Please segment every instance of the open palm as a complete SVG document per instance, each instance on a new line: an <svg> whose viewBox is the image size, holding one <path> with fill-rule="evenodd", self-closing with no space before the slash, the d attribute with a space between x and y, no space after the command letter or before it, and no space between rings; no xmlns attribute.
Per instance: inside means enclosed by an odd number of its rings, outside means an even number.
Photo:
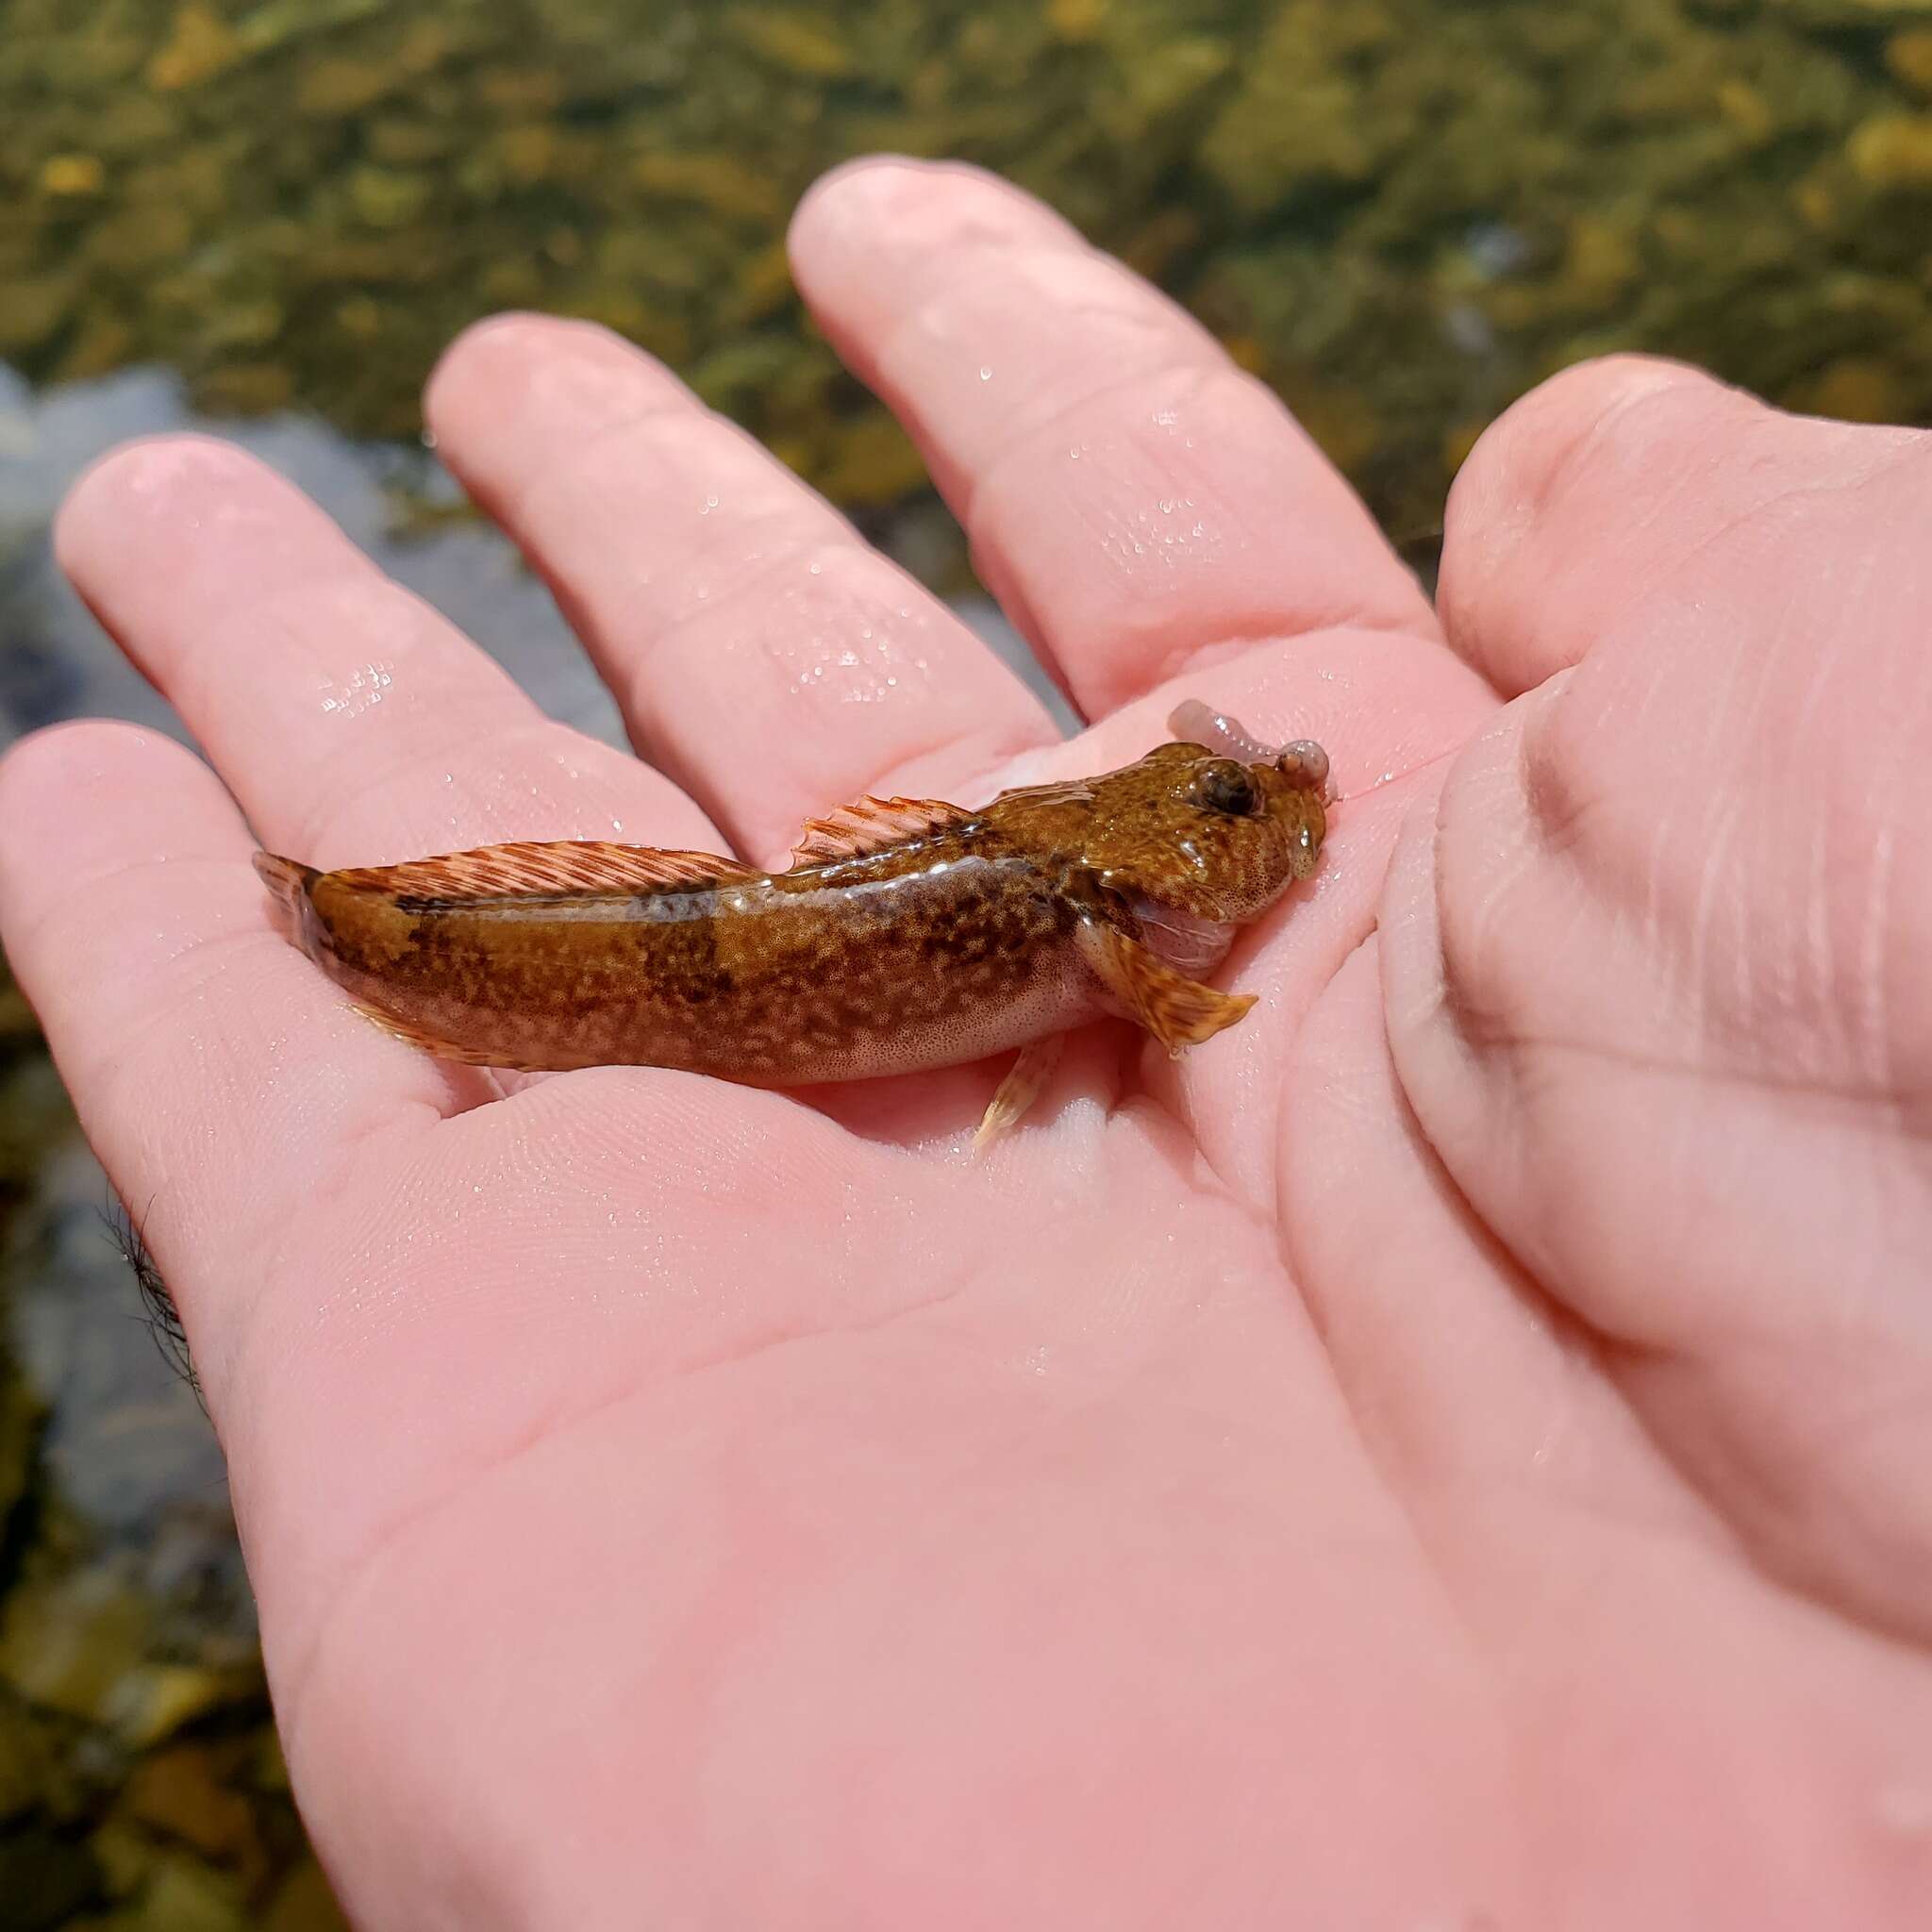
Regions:
<svg viewBox="0 0 1932 1932"><path fill-rule="evenodd" d="M899 410L971 532L983 573L1093 724L1073 744L970 633L661 369L599 330L521 317L473 331L438 371L427 407L445 458L547 575L621 701L646 765L547 723L481 654L375 570L284 483L222 445L175 440L117 454L80 485L60 526L64 561L108 627L188 718L227 785L161 739L93 723L28 740L0 767L0 918L92 1136L178 1294L230 1466L279 1716L302 1807L350 1911L372 1927L1505 1928L1922 1926L1932 1888L1932 452L1922 438L1786 419L1682 370L1628 362L1574 371L1519 407L1476 452L1452 507L1440 621L1310 442L1192 324L1032 203L969 170L874 162L821 184L793 232L799 282L850 364ZM1174 1065L1110 1024L1084 1033L1031 1119L979 1162L963 1150L998 1067L800 1097L623 1068L496 1086L384 1039L274 931L251 837L321 865L378 862L509 838L598 837L776 858L801 819L870 789L982 801L1003 786L1124 763L1197 695L1269 740L1321 739L1342 795L1315 882L1242 936L1220 980L1261 998L1243 1024Z"/></svg>

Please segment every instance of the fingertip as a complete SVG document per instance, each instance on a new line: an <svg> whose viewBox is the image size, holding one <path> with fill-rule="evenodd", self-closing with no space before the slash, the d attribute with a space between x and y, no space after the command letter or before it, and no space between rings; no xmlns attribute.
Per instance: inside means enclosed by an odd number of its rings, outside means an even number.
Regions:
<svg viewBox="0 0 1932 1932"><path fill-rule="evenodd" d="M439 442L457 440L456 459L461 462L464 444L485 433L512 432L540 415L546 432L569 439L591 435L641 410L689 400L680 381L644 351L603 325L581 319L515 310L488 318L461 331L442 352L425 386L424 409L426 423Z"/></svg>
<svg viewBox="0 0 1932 1932"><path fill-rule="evenodd" d="M877 151L846 158L823 172L803 192L789 226L792 237L824 224L846 220L849 212L875 204L879 197L900 194L908 181L917 178L935 165L919 158L892 151Z"/></svg>
<svg viewBox="0 0 1932 1932"><path fill-rule="evenodd" d="M849 158L823 173L804 191L788 226L788 244L795 254L800 245L900 217L925 193L930 179L948 165L890 151Z"/></svg>
<svg viewBox="0 0 1932 1932"><path fill-rule="evenodd" d="M535 311L512 310L493 314L466 325L445 345L425 380L424 393L425 415L433 418L453 397L489 381L491 376L522 366L546 344L555 344L559 331L595 325L571 323Z"/></svg>
<svg viewBox="0 0 1932 1932"><path fill-rule="evenodd" d="M190 432L137 439L115 446L87 468L68 491L53 522L55 558L64 572L80 582L106 548L110 553L125 545L131 522L176 518L185 503L274 477L273 471L237 445L215 437Z"/></svg>
<svg viewBox="0 0 1932 1932"><path fill-rule="evenodd" d="M953 159L926 160L893 155L872 155L844 162L819 178L802 197L789 228L788 244L795 271L804 289L859 258L899 255L914 248L924 255L966 246L1037 245L1047 239L1083 250L1087 245L1077 232L1044 204L974 164Z"/></svg>
<svg viewBox="0 0 1932 1932"><path fill-rule="evenodd" d="M183 696L174 682L182 665L210 648L220 617L246 610L276 586L372 572L370 561L298 487L254 455L220 439L190 434L136 441L108 453L77 481L55 520L54 551L60 568L132 662L177 705Z"/></svg>
<svg viewBox="0 0 1932 1932"><path fill-rule="evenodd" d="M424 382L423 402L425 418L432 418L449 396L466 386L473 371L488 367L497 350L513 346L520 336L529 330L540 318L528 310L501 311L468 324L445 343Z"/></svg>

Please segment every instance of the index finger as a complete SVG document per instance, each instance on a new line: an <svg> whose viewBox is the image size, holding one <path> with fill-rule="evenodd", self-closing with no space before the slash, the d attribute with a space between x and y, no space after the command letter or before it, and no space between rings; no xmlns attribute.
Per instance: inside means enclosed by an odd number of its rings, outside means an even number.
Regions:
<svg viewBox="0 0 1932 1932"><path fill-rule="evenodd" d="M1437 636L1429 605L1359 499L1270 391L1246 374L1184 312L1030 197L968 166L877 158L838 171L809 192L792 225L791 247L798 286L843 358L888 404L909 431L971 538L979 572L1014 620L1054 662L1087 716L1097 717L1197 662L1266 639L1344 625Z"/></svg>

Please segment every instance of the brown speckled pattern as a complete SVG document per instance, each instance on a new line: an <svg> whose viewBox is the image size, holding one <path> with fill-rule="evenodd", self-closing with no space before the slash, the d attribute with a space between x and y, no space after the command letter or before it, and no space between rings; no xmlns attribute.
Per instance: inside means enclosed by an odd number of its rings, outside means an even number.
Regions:
<svg viewBox="0 0 1932 1932"><path fill-rule="evenodd" d="M522 859L509 871L482 856L317 874L265 857L262 871L294 916L297 941L341 986L401 1031L447 1058L533 1070L630 1062L675 1067L772 1087L862 1077L966 1062L1120 1009L1077 941L1081 926L1101 923L1159 953L1169 925L1201 959L1203 938L1254 916L1313 867L1324 826L1321 798L1269 765L1243 766L1189 744L1168 744L1136 764L1091 780L1008 792L975 815L934 808L934 824L858 856L819 859L771 876L720 859L721 879L690 879L691 855L682 855L675 881L629 891L609 882L624 848L599 848L592 889L525 890L530 864L571 862ZM1249 810L1224 808L1230 790Z"/></svg>

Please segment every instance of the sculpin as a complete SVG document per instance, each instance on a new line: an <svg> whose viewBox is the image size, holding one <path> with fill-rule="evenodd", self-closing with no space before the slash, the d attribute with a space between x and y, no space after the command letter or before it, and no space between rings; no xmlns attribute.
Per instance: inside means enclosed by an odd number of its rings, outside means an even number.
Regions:
<svg viewBox="0 0 1932 1932"><path fill-rule="evenodd" d="M1014 1046L1025 1049L987 1109L982 1142L1017 1121L1049 1075L1065 1031L1108 1012L1133 1020L1175 1054L1238 1022L1254 1001L1204 984L1242 924L1314 869L1325 829L1326 754L1307 741L1271 750L1200 703L1188 703L1170 721L1174 739L1130 765L1094 777L1008 791L976 810L931 800L869 798L806 825L791 869L770 874L720 856L598 842L516 842L395 864L324 872L262 852L256 861L304 951L385 1028L438 1057L507 1069L558 1070L607 1064L652 1064L768 1087L858 1079L965 1063Z"/></svg>

